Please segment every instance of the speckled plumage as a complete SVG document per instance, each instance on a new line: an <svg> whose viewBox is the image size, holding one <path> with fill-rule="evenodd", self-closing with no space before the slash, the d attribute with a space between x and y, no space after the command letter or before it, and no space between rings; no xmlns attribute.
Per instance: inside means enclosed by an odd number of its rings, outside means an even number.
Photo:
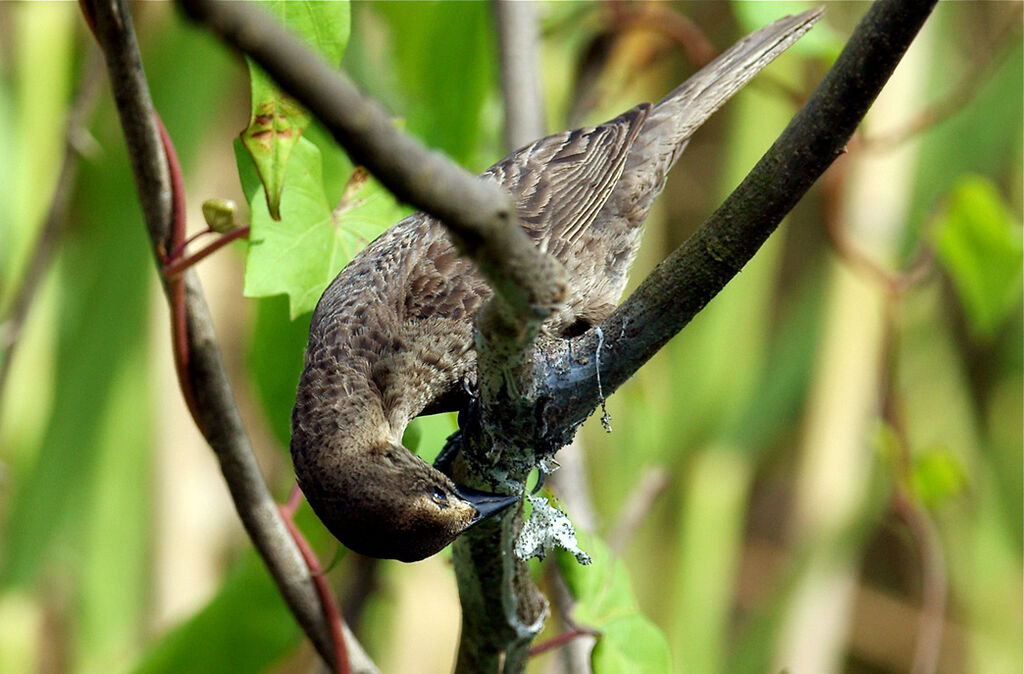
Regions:
<svg viewBox="0 0 1024 674"><path fill-rule="evenodd" d="M478 519L480 509L450 479L407 451L400 442L407 425L418 414L456 409L463 394L463 380L474 378L473 317L490 290L469 260L458 255L438 220L417 212L389 229L353 259L324 292L313 316L305 362L293 415L292 452L299 483L317 514L342 542L361 553L410 561L433 554ZM649 208L694 130L741 86L810 27L819 14L810 12L781 20L747 37L653 106L644 103L602 125L554 134L523 148L492 166L483 176L497 181L513 195L521 224L538 246L558 259L571 275L570 302L544 326L555 335L597 323L610 313L622 293Z"/></svg>

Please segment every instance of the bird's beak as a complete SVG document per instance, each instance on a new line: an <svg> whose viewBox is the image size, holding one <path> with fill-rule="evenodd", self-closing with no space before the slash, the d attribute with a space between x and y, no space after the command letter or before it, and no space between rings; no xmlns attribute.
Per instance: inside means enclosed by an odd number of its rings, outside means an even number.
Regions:
<svg viewBox="0 0 1024 674"><path fill-rule="evenodd" d="M507 508L519 502L521 495L509 495L488 493L461 486L455 486L460 497L474 507L478 514L473 523L478 522L498 514Z"/></svg>

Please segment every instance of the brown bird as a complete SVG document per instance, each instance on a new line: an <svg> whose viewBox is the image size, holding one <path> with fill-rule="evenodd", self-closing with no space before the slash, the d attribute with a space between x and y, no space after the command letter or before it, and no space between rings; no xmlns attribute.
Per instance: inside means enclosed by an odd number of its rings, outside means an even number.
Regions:
<svg viewBox="0 0 1024 674"><path fill-rule="evenodd" d="M491 291L470 261L457 253L440 222L420 211L395 224L355 257L326 289L312 317L309 340L293 413L291 449L299 484L317 515L344 545L366 555L412 561L434 554L478 521L517 501L519 497L487 494L465 489L406 449L401 442L406 426L418 415L459 409L466 403L465 382L475 380L474 315ZM814 25L822 13L819 9L782 19L744 38L653 106L643 103L607 123L548 136L511 154L487 170L482 177L497 181L513 195L519 221L538 247L558 258L572 277L568 306L543 326L552 335L576 334L608 317L621 296L649 208L693 132L739 88Z"/></svg>

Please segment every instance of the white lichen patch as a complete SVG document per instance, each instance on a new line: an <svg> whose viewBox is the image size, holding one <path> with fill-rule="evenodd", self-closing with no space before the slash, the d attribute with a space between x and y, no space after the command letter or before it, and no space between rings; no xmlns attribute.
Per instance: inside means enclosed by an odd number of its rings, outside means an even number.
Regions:
<svg viewBox="0 0 1024 674"><path fill-rule="evenodd" d="M515 554L522 561L535 557L542 559L557 546L569 551L581 565L589 565L592 561L589 555L579 548L574 527L566 514L552 506L545 497L528 496L532 508L532 512L515 543Z"/></svg>

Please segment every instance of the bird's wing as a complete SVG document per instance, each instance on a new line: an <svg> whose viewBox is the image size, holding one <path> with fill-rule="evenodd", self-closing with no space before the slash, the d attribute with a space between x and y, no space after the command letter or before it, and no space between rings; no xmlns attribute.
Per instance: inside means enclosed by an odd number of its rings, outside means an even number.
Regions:
<svg viewBox="0 0 1024 674"><path fill-rule="evenodd" d="M570 242L577 239L599 212L621 176L629 152L652 106L645 103L635 107L612 120L595 127L586 127L545 137L513 153L490 168L484 175L498 180L514 196L520 222L542 250L547 250L550 241Z"/></svg>

